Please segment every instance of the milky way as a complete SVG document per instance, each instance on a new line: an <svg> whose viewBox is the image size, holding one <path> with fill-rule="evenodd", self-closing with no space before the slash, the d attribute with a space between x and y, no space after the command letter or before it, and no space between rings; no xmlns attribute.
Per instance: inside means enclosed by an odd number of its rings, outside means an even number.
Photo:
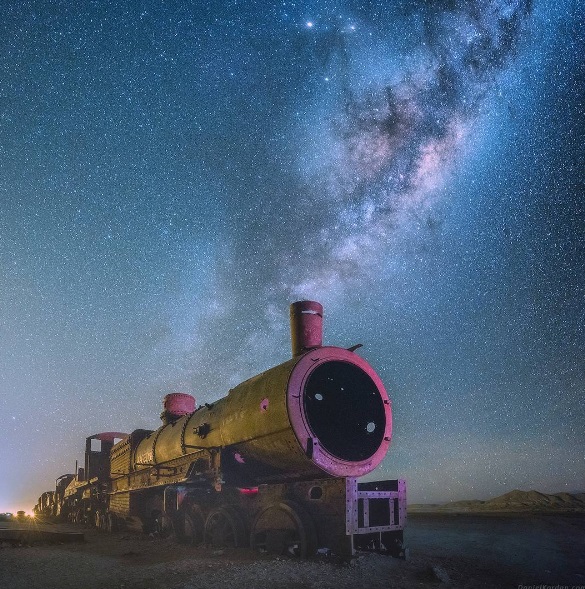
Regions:
<svg viewBox="0 0 585 589"><path fill-rule="evenodd" d="M290 185L274 194L263 194L272 187L259 188L261 204L252 203L250 229L237 240L258 245L251 250L235 246L223 288L234 289L234 275L248 300L247 288L254 290L253 303L256 325L247 336L244 354L226 365L230 372L261 352L252 342L265 342L275 330L282 340L282 325L271 320L276 310L296 298L337 298L342 291L378 274L382 257L395 255L393 247L396 234L415 223L424 225L435 213L433 206L437 191L458 159L479 115L484 97L494 88L498 76L514 56L530 12L528 2L475 2L467 3L413 3L406 8L354 9L346 6L342 14L311 20L309 46L301 49L317 62L321 86L308 110L322 117L317 127L307 129L309 150L316 148L310 172L303 173L302 161L308 157L306 143L299 151L300 171L289 178ZM243 320L241 306L224 307L220 304L203 322L236 323ZM408 31L408 47L400 50L413 52L406 61L391 41L396 29ZM199 353L226 347L206 327ZM363 77L362 67L366 60L376 72L374 81ZM380 39L374 56L370 44L364 45L361 35ZM295 59L287 67L297 68ZM389 55L394 63L384 63Z"/></svg>

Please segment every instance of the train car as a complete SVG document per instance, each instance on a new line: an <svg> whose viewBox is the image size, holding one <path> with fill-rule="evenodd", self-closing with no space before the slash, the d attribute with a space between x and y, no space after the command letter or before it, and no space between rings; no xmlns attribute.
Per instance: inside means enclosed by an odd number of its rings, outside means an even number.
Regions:
<svg viewBox="0 0 585 589"><path fill-rule="evenodd" d="M42 493L33 509L33 511L36 517L45 517L53 515L54 509L55 491L47 491Z"/></svg>
<svg viewBox="0 0 585 589"><path fill-rule="evenodd" d="M84 467L78 468L75 476L69 480L63 491L60 509L62 514L66 516L69 521L76 523L83 523L101 526L107 510L107 495L110 484L110 452L114 444L126 438L128 434L119 432L103 432L87 437L85 447L85 460Z"/></svg>
<svg viewBox="0 0 585 589"><path fill-rule="evenodd" d="M64 474L58 477L55 482L56 483L55 487L53 509L52 515L63 519L68 517L68 506L64 501L65 491L70 482L74 479L76 475L68 473L69 474Z"/></svg>
<svg viewBox="0 0 585 589"><path fill-rule="evenodd" d="M155 430L136 430L112 447L110 455L109 492L101 524L109 529L136 525L160 534L173 533L179 540L216 546L251 546L257 550L310 557L319 551L346 555L367 547L393 555L403 555L402 535L406 520L406 487L404 481L396 480L362 483L357 480L377 468L389 449L392 432L391 402L377 373L356 351L359 345L348 349L322 345L323 306L313 301L301 301L291 305L292 358L236 386L223 399L196 407L192 396L179 393L165 396L161 427Z"/></svg>

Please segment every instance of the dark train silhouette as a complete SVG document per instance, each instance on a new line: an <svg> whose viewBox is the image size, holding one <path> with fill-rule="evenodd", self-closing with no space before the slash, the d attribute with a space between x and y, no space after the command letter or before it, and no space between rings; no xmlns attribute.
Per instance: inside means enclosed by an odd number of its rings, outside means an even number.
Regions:
<svg viewBox="0 0 585 589"><path fill-rule="evenodd" d="M406 493L404 481L395 480L361 483L356 480L377 468L390 446L392 427L391 403L380 379L371 366L354 352L359 346L347 349L322 345L322 305L311 300L293 303L290 310L293 358L234 387L225 398L196 407L194 397L180 393L166 395L161 416L163 425L155 431L136 430L129 434L117 432L100 433L86 438L85 467L57 478L56 489L42 494L34 511L113 531L122 527L137 528L162 535L174 534L179 541L231 547L250 545L257 550L308 557L324 551L349 556L357 549L371 549L398 556L403 554L402 536L406 518Z"/></svg>

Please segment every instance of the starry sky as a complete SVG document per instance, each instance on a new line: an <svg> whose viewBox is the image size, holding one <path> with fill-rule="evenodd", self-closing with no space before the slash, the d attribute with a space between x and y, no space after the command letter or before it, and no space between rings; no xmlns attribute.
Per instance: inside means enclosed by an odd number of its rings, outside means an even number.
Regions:
<svg viewBox="0 0 585 589"><path fill-rule="evenodd" d="M491 497L516 488L553 492L585 490L585 149L585 10L577 0L303 1L220 1L4 0L0 5L0 511L32 508L38 496L83 458L84 438L97 432L159 427L162 396L173 391L190 392L201 402L217 400L234 384L290 358L288 304L307 297L325 305L325 343L346 347L363 342L359 352L378 370L394 403L394 439L389 454L372 478L407 478L411 503Z"/></svg>

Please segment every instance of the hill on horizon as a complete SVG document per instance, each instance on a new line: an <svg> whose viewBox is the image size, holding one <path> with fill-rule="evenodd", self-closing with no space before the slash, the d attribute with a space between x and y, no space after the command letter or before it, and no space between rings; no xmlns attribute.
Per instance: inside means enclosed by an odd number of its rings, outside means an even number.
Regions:
<svg viewBox="0 0 585 589"><path fill-rule="evenodd" d="M409 511L465 512L585 512L585 492L575 494L563 492L552 494L546 494L534 490L528 491L514 490L499 496L486 500L465 500L450 502L443 504L413 504L408 506Z"/></svg>

